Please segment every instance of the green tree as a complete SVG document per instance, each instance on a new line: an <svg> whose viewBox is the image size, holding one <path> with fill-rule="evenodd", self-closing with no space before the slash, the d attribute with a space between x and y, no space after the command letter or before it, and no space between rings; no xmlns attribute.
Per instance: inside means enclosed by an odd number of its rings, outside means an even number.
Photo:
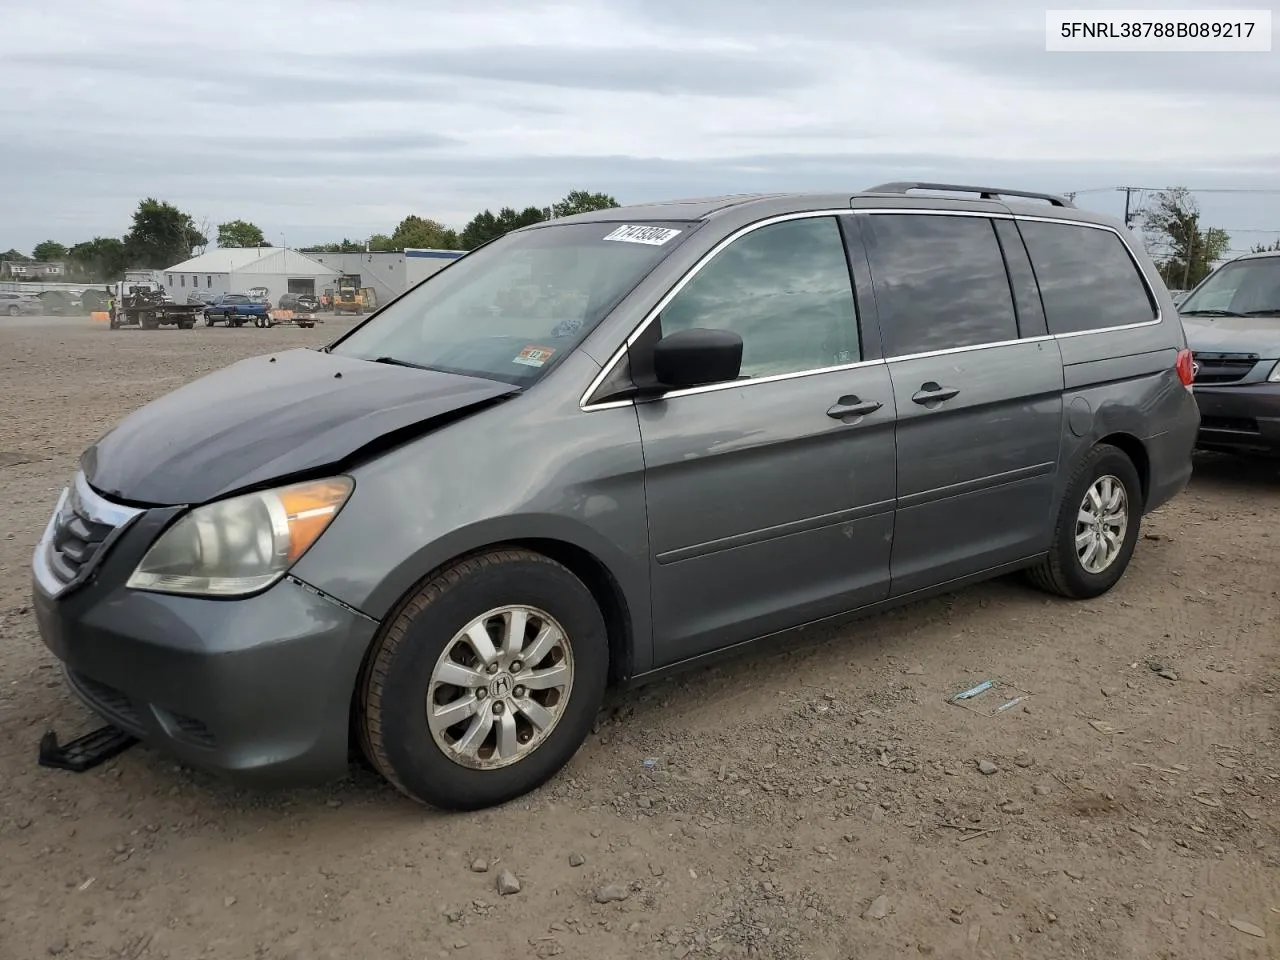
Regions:
<svg viewBox="0 0 1280 960"><path fill-rule="evenodd" d="M1251 251L1253 253L1262 253L1267 252L1280 251L1280 239L1278 239L1269 245L1259 243L1255 244Z"/></svg>
<svg viewBox="0 0 1280 960"><path fill-rule="evenodd" d="M256 224L238 219L218 225L217 244L219 248L246 247L264 247L272 245L265 241L263 232Z"/></svg>
<svg viewBox="0 0 1280 960"><path fill-rule="evenodd" d="M80 279L98 282L110 282L121 278L128 265L128 255L124 242L117 238L99 237L74 245L68 252L68 259L73 273Z"/></svg>
<svg viewBox="0 0 1280 960"><path fill-rule="evenodd" d="M1156 193L1141 215L1141 224L1159 271L1169 287L1175 289L1191 289L1211 271L1213 263L1223 258L1230 246L1230 237L1226 231L1216 227L1202 228L1197 202L1186 188L1174 187Z"/></svg>
<svg viewBox="0 0 1280 960"><path fill-rule="evenodd" d="M307 253L350 253L361 252L365 249L363 244L345 238L340 242L322 243L300 248L300 252Z"/></svg>
<svg viewBox="0 0 1280 960"><path fill-rule="evenodd" d="M447 227L437 221L420 217L416 215L409 215L398 224L390 239L394 249L401 250L406 248L457 249L459 240L457 231Z"/></svg>
<svg viewBox="0 0 1280 960"><path fill-rule="evenodd" d="M620 206L619 202L612 196L604 193L592 193L581 190L574 190L567 194L563 199L552 206L552 217L559 218L592 211L615 208Z"/></svg>
<svg viewBox="0 0 1280 960"><path fill-rule="evenodd" d="M548 211L541 208L530 206L521 211L508 207L501 208L496 215L487 209L475 216L462 231L460 241L460 249L470 250L499 237L510 231L544 221L548 218Z"/></svg>
<svg viewBox="0 0 1280 960"><path fill-rule="evenodd" d="M36 245L32 254L33 259L40 262L58 262L66 259L68 252L67 247L52 240L47 240Z"/></svg>
<svg viewBox="0 0 1280 960"><path fill-rule="evenodd" d="M208 241L195 226L192 217L171 204L151 198L141 200L133 216L133 224L124 241L130 265L138 268L163 269L189 258L193 247L206 245Z"/></svg>
<svg viewBox="0 0 1280 960"><path fill-rule="evenodd" d="M21 263L26 263L31 262L31 258L15 249L11 249L0 255L0 260Z"/></svg>

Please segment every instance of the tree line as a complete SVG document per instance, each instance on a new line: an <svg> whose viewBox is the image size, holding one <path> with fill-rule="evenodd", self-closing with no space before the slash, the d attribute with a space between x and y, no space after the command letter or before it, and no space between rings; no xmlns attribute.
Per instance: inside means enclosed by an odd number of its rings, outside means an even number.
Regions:
<svg viewBox="0 0 1280 960"><path fill-rule="evenodd" d="M420 248L454 250L472 250L513 230L548 220L596 210L614 208L620 205L612 195L575 189L559 201L545 207L530 206L520 210L510 207L502 207L495 213L488 208L477 214L460 230L448 227L436 220L414 215L406 216L390 234L375 234L366 241L345 240L299 248L304 253L363 252L367 248L372 251L398 251L407 248Z"/></svg>
<svg viewBox="0 0 1280 960"><path fill-rule="evenodd" d="M0 259L21 262L62 262L69 280L92 282L110 282L121 278L127 269L165 269L190 257L193 250L208 246L207 228L198 226L192 216L169 203L150 197L139 202L129 230L121 237L98 237L69 246L51 239L35 245L30 257L14 249L0 255ZM514 229L555 218L620 206L616 198L604 193L575 190L548 207L501 208L495 213L488 208L475 215L461 230L445 226L436 220L415 215L406 216L390 234L375 234L366 241L345 240L299 248L301 252L362 252L367 249L377 251L397 251L410 247L469 251ZM260 226L238 218L217 225L217 247L270 247Z"/></svg>

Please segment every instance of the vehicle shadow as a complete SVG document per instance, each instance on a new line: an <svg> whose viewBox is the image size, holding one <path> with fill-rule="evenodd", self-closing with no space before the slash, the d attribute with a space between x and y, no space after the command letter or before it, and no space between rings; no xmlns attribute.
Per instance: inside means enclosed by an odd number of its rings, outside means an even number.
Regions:
<svg viewBox="0 0 1280 960"><path fill-rule="evenodd" d="M1197 452L1194 459L1194 469L1190 489L1204 489L1208 491L1240 492L1242 488L1256 487L1259 492L1275 493L1280 492L1280 458L1205 452Z"/></svg>

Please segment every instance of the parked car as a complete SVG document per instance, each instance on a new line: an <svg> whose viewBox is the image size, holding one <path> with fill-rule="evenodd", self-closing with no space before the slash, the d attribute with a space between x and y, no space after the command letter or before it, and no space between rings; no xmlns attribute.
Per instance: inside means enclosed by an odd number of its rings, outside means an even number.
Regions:
<svg viewBox="0 0 1280 960"><path fill-rule="evenodd" d="M217 299L218 295L211 292L203 291L193 291L187 295L186 303L192 305L208 306L214 303Z"/></svg>
<svg viewBox="0 0 1280 960"><path fill-rule="evenodd" d="M342 774L353 743L405 794L445 808L476 808L513 799L555 775L591 731L607 683L647 679L749 641L856 611L875 611L1022 569L1039 588L1076 600L1100 596L1122 577L1144 518L1188 483L1198 421L1184 332L1152 261L1121 224L1049 195L932 184L885 184L860 194L735 197L594 211L517 230L453 263L321 350L299 349L241 361L136 410L85 453L34 554L34 608L44 641L66 665L71 688L106 719L197 766L277 783Z"/></svg>
<svg viewBox="0 0 1280 960"><path fill-rule="evenodd" d="M206 326L211 326L220 321L225 322L227 326L240 327L247 321L254 321L256 325L264 318L269 317L270 304L252 300L247 294L221 294L204 308L204 317Z"/></svg>
<svg viewBox="0 0 1280 960"><path fill-rule="evenodd" d="M1198 444L1202 449L1280 455L1280 250L1243 255L1221 266L1194 289L1178 308L1195 360L1195 391L1201 415Z"/></svg>
<svg viewBox="0 0 1280 960"><path fill-rule="evenodd" d="M317 312L319 308L319 300L312 294L300 293L287 293L282 295L278 303L278 308L282 310L302 310L306 312Z"/></svg>
<svg viewBox="0 0 1280 960"><path fill-rule="evenodd" d="M1170 289L1170 293L1172 301L1176 305L1180 304L1186 297L1190 291L1178 289Z"/></svg>
<svg viewBox="0 0 1280 960"><path fill-rule="evenodd" d="M35 295L35 299L39 302L40 312L52 316L63 316L76 315L83 312L82 303L79 293L71 291L57 290L48 290Z"/></svg>
<svg viewBox="0 0 1280 960"><path fill-rule="evenodd" d="M28 315L38 315L44 313L44 305L38 297L24 293L0 292L0 314L5 314L9 316Z"/></svg>

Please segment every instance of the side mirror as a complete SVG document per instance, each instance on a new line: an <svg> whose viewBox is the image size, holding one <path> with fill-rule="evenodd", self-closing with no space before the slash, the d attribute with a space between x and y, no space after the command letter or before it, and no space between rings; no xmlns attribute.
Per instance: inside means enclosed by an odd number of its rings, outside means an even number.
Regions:
<svg viewBox="0 0 1280 960"><path fill-rule="evenodd" d="M687 388L735 380L740 376L744 342L738 334L726 330L703 328L695 328L675 332L660 339L654 346L652 357L654 375L659 383L668 388Z"/></svg>

